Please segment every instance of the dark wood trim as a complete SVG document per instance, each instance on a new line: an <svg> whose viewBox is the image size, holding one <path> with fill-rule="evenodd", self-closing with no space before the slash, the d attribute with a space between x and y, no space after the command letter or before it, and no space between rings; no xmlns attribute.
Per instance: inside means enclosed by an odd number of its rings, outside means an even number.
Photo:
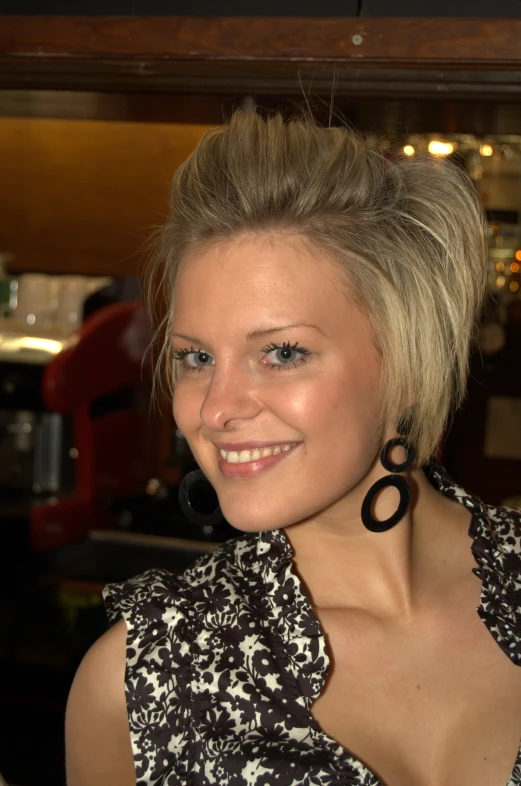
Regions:
<svg viewBox="0 0 521 786"><path fill-rule="evenodd" d="M301 100L304 94L323 96L348 96L398 98L460 98L501 101L517 100L521 93L521 69L475 69L408 67L373 65L367 63L335 64L305 64L257 61L243 63L220 61L207 62L195 61L90 58L0 57L0 90L83 91L201 94L241 100L245 95L266 96L300 96Z"/></svg>
<svg viewBox="0 0 521 786"><path fill-rule="evenodd" d="M382 18L374 19L352 18L208 18L182 17L42 17L0 16L0 55L21 58L141 58L197 61L218 60L250 62L259 61L342 63L353 62L380 63L390 61L414 66L440 64L513 67L521 65L521 19L469 19Z"/></svg>
<svg viewBox="0 0 521 786"><path fill-rule="evenodd" d="M149 17L19 17L0 17L0 90L66 90L70 91L170 93L243 99L243 95L300 96L304 93L330 98L333 88L337 97L434 98L517 101L521 93L521 19L373 19L353 18L331 19Z"/></svg>

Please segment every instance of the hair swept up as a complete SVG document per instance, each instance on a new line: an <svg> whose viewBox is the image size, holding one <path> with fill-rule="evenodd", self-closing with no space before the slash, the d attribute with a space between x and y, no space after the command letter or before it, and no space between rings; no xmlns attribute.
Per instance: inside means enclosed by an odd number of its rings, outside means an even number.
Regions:
<svg viewBox="0 0 521 786"><path fill-rule="evenodd" d="M184 256L208 244L248 233L287 231L299 233L342 268L350 285L350 292L369 317L382 358L385 399L384 423L405 424L419 464L425 463L435 451L452 412L462 403L466 388L470 344L486 287L486 237L483 207L469 177L452 163L427 156L387 158L349 127L321 127L309 118L286 119L279 113L264 118L257 112L242 109L235 111L224 126L208 131L176 172L172 181L170 217L156 238L148 276L148 299L152 309L157 298L158 271L170 299L173 295L177 271ZM174 381L169 348L172 311L170 307L158 330L161 342L157 382L171 392Z"/></svg>

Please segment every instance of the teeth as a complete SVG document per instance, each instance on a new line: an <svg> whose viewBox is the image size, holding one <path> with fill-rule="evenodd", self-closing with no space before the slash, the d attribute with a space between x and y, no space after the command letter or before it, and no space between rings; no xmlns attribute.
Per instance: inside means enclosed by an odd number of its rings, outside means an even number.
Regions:
<svg viewBox="0 0 521 786"><path fill-rule="evenodd" d="M276 455L289 450L294 445L290 444L281 446L267 447L260 449L236 451L232 451L220 450L220 456L229 463L245 463L258 460L269 456Z"/></svg>

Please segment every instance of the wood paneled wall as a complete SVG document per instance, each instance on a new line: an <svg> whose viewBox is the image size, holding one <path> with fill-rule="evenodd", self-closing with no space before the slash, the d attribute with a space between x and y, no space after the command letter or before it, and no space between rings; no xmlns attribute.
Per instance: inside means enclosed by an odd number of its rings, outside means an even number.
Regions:
<svg viewBox="0 0 521 786"><path fill-rule="evenodd" d="M191 151L209 126L159 123L131 123L21 118L0 118L0 251L13 252L17 258L10 268L14 271L34 271L107 275L136 274L145 256L144 244L155 226L161 223L168 209L169 183L177 166Z"/></svg>

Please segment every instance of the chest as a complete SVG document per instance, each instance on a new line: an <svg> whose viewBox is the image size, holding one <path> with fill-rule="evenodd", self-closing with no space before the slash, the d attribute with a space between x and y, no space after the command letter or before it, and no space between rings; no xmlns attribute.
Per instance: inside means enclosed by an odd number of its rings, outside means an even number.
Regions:
<svg viewBox="0 0 521 786"><path fill-rule="evenodd" d="M331 664L330 674L324 690L312 709L313 716L325 732L346 748L376 774L383 786L460 786L463 782L477 786L506 786L509 782L521 742L521 671L501 650L477 615L474 607L464 612L457 610L439 619L431 619L428 624L404 630L366 619L352 612L322 611L319 616L326 637Z"/></svg>

